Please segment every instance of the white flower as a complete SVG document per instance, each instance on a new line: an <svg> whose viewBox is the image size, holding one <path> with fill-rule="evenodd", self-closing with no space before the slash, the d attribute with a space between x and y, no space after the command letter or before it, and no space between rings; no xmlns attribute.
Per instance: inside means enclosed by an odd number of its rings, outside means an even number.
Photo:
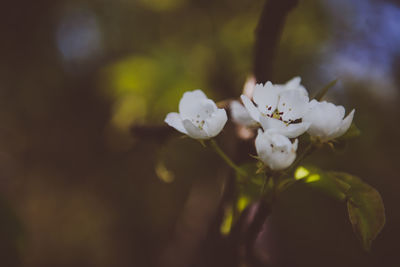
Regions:
<svg viewBox="0 0 400 267"><path fill-rule="evenodd" d="M288 90L296 90L300 91L303 95L308 96L308 93L306 89L301 84L301 78L299 77L294 77L286 83L284 84L276 84L275 86L279 88L283 91Z"/></svg>
<svg viewBox="0 0 400 267"><path fill-rule="evenodd" d="M253 126L257 124L258 123L254 120L253 120L248 111L240 102L235 100L230 103L230 107L232 119L235 123L245 126Z"/></svg>
<svg viewBox="0 0 400 267"><path fill-rule="evenodd" d="M280 170L284 169L288 167L292 164L296 157L296 152L298 145L298 138L292 144L289 138L274 131L275 130L270 130L263 132L260 128L257 135L255 142L256 150L259 157L270 169L275 170Z"/></svg>
<svg viewBox="0 0 400 267"><path fill-rule="evenodd" d="M349 128L352 122L355 110L353 109L348 116L344 119L345 112L345 108L342 106L337 106L331 103L325 101L321 102L315 101L317 100L312 100L309 105L309 110L303 118L303 121L308 122L311 124L307 132L312 136L318 137L322 141L327 141L339 137L345 133Z"/></svg>
<svg viewBox="0 0 400 267"><path fill-rule="evenodd" d="M168 125L185 134L195 139L209 139L219 134L223 128L227 120L226 110L217 108L215 102L210 99L200 90L195 90L193 91L185 92L179 103L179 113L174 112L167 114L165 121Z"/></svg>
<svg viewBox="0 0 400 267"><path fill-rule="evenodd" d="M307 111L309 100L308 94L304 87L300 85L300 77L295 77L284 85L274 85L269 81L265 85L259 84L256 85L254 91L253 100L256 105L246 96L242 94L241 98L250 115L253 119L261 124L264 130L273 129L282 134L290 138L294 138L304 133L310 125L308 122L301 121L302 117Z"/></svg>

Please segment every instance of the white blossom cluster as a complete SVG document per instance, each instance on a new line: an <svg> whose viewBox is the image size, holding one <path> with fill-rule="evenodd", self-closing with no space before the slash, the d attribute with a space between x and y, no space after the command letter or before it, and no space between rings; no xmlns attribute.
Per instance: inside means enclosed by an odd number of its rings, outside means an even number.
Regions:
<svg viewBox="0 0 400 267"><path fill-rule="evenodd" d="M308 92L300 83L300 77L296 77L285 84L273 84L269 82L262 84L254 84L252 100L246 95L241 96L244 107L237 101L231 102L231 113L234 121L245 126L259 125L258 134L255 140L255 146L259 159L272 170L281 170L287 168L295 161L298 144L298 137L306 132L324 142L334 139L344 134L351 125L354 114L354 108L346 118L344 106L338 106L325 101L309 100ZM227 121L226 110L217 108L215 102L207 98L201 89L184 93L179 105L179 113L169 113L164 121L179 131L195 139L209 139L219 134Z"/></svg>

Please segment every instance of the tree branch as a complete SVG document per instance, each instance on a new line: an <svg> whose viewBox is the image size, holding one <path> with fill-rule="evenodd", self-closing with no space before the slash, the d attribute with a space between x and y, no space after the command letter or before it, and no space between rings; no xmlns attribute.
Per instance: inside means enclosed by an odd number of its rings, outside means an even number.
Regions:
<svg viewBox="0 0 400 267"><path fill-rule="evenodd" d="M256 36L254 52L254 73L257 83L264 83L271 79L274 58L285 20L289 12L298 4L298 0L267 0L264 5L258 25L256 29ZM256 212L248 228L245 238L246 257L248 262L253 265L257 265L257 261L254 255L254 244L268 216L269 216L271 207L264 200L260 200L257 207Z"/></svg>
<svg viewBox="0 0 400 267"><path fill-rule="evenodd" d="M254 54L254 73L257 83L264 83L271 79L272 70L275 53L287 14L298 4L298 0L267 0L262 11L261 16L256 31L256 36Z"/></svg>

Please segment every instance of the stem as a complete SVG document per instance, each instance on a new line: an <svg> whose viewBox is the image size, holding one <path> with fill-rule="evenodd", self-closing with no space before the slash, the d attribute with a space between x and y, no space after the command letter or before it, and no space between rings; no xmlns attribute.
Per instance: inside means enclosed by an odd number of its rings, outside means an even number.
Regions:
<svg viewBox="0 0 400 267"><path fill-rule="evenodd" d="M289 172L296 168L302 160L303 160L313 152L314 152L317 147L312 143L310 143L305 149L302 154L298 156L292 165L289 170Z"/></svg>
<svg viewBox="0 0 400 267"><path fill-rule="evenodd" d="M247 175L245 172L232 161L229 156L227 156L223 150L222 150L214 139L211 139L210 142L212 147L219 156L233 169L240 175L244 177L248 176Z"/></svg>

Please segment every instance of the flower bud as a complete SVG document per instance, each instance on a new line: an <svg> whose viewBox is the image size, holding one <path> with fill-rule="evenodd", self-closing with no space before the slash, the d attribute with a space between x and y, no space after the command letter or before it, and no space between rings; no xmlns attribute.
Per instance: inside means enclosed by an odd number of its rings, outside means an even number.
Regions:
<svg viewBox="0 0 400 267"><path fill-rule="evenodd" d="M258 132L258 135L255 141L256 150L259 157L261 161L267 165L270 169L275 170L280 170L284 169L288 167L292 164L296 157L296 152L298 144L298 140L296 139L293 144L289 138L272 130L269 130L264 132L260 129Z"/></svg>

